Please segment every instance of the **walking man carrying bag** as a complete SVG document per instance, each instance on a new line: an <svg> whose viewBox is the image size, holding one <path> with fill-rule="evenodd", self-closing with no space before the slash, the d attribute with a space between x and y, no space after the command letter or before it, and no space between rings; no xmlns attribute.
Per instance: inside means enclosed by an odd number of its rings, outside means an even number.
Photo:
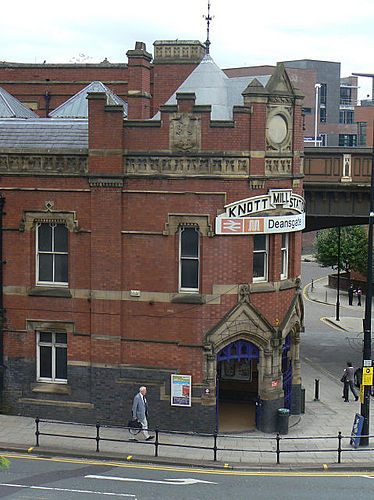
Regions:
<svg viewBox="0 0 374 500"><path fill-rule="evenodd" d="M141 386L138 393L134 397L132 409L132 416L134 420L138 420L142 425L143 431L144 436L147 441L154 439L154 436L149 435L148 430L148 424L147 420L148 412L148 406L147 401L145 396L147 392L146 386Z"/></svg>

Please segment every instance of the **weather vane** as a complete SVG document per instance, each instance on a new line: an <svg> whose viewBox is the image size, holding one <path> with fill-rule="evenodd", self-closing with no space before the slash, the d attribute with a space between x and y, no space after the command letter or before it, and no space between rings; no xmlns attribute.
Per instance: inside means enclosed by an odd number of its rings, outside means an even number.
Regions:
<svg viewBox="0 0 374 500"><path fill-rule="evenodd" d="M203 15L203 18L206 20L207 24L207 38L205 43L206 49L206 54L209 54L209 50L211 42L210 41L209 36L210 26L210 22L213 18L215 16L210 16L210 1L208 0L208 8L207 15Z"/></svg>

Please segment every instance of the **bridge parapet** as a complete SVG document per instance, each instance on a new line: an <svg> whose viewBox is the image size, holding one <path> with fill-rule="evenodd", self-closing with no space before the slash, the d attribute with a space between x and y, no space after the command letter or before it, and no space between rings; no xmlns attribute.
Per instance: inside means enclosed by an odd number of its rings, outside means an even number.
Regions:
<svg viewBox="0 0 374 500"><path fill-rule="evenodd" d="M370 207L370 189L372 152L370 148L349 148L309 147L304 149L304 191L306 203L306 231L316 230L331 227L363 224L367 224Z"/></svg>
<svg viewBox="0 0 374 500"><path fill-rule="evenodd" d="M325 182L329 184L334 183L370 183L371 169L371 160L372 152L370 148L306 147L304 150L304 182Z"/></svg>

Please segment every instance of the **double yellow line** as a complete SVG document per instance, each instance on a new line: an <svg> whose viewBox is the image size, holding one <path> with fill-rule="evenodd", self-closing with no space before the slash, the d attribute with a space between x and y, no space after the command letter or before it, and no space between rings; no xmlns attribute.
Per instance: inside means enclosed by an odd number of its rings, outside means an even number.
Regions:
<svg viewBox="0 0 374 500"><path fill-rule="evenodd" d="M250 471L227 469L215 469L201 468L177 467L153 465L133 464L93 460L58 458L50 458L18 454L6 453L1 455L11 459L17 459L47 461L61 463L68 463L90 465L103 465L121 468L128 468L142 470L148 470L168 472L179 472L193 474L218 475L245 476L285 477L362 477L370 479L374 479L374 472L344 471L328 471L328 466L325 464L321 464L321 471L312 472L294 471Z"/></svg>

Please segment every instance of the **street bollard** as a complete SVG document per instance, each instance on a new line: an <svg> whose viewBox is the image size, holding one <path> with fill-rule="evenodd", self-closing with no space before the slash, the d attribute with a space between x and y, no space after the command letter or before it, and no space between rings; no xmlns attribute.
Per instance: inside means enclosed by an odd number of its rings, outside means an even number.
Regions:
<svg viewBox="0 0 374 500"><path fill-rule="evenodd" d="M319 379L315 379L315 394L314 401L319 401Z"/></svg>

